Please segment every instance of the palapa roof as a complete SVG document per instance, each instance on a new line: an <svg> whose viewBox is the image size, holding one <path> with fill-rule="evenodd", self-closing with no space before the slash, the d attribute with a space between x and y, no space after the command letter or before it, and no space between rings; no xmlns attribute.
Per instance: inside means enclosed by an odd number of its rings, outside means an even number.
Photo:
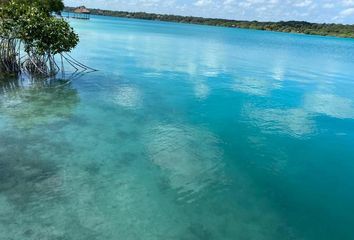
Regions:
<svg viewBox="0 0 354 240"><path fill-rule="evenodd" d="M73 11L76 13L90 14L90 10L88 10L85 6L81 6L77 8Z"/></svg>

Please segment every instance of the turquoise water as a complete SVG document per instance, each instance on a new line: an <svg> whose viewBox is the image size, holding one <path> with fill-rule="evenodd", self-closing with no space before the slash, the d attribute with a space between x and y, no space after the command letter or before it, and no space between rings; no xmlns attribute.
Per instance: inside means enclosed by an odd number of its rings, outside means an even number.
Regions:
<svg viewBox="0 0 354 240"><path fill-rule="evenodd" d="M72 80L10 82L1 84L0 103L0 239L9 240L135 240L139 239L218 240L350 240L354 238L354 40L267 32L101 17L93 17L90 21L70 20L82 39L72 55L83 63L101 70Z"/></svg>

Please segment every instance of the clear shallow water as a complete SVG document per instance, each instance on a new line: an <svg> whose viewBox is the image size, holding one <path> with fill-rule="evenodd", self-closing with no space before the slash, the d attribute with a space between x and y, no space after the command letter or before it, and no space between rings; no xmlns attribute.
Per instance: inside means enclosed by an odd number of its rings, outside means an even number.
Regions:
<svg viewBox="0 0 354 240"><path fill-rule="evenodd" d="M69 82L63 81L1 84L0 105L0 239L13 240L34 239L82 240L103 239L178 239L187 240L228 239L273 240L296 239L313 240L354 239L354 93L354 40L189 25L98 17L88 21L71 20L72 24L81 36L81 43L72 55L84 63L100 70Z"/></svg>

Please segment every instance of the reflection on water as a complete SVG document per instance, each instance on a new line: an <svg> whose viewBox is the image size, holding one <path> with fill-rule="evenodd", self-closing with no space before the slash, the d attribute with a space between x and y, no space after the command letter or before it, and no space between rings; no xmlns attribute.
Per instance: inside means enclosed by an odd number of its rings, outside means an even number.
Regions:
<svg viewBox="0 0 354 240"><path fill-rule="evenodd" d="M195 83L195 87L194 88L195 94L197 98L202 100L207 98L210 93L210 89L207 84L201 81Z"/></svg>
<svg viewBox="0 0 354 240"><path fill-rule="evenodd" d="M350 99L337 96L332 94L314 93L315 94L310 94L306 96L304 100L305 104L304 108L308 111L315 113L320 114L326 115L335 118L343 119L350 118L354 118L354 104Z"/></svg>
<svg viewBox="0 0 354 240"><path fill-rule="evenodd" d="M248 106L244 109L246 117L250 118L253 124L258 127L262 130L267 133L279 134L287 134L294 137L305 137L310 134L314 133L315 129L315 123L311 118L310 114L302 109L289 109L285 110L279 109L258 109L254 107Z"/></svg>
<svg viewBox="0 0 354 240"><path fill-rule="evenodd" d="M273 78L276 80L280 81L284 80L285 72L284 74L284 69L281 67L278 66L274 68L273 74Z"/></svg>
<svg viewBox="0 0 354 240"><path fill-rule="evenodd" d="M211 187L212 184L222 183L223 179L222 173L221 150L217 147L218 142L217 138L210 133L201 129L185 126L162 125L150 129L146 141L148 144L148 149L152 162L158 166L163 170L164 174L172 188L178 191L182 198L193 198L189 200L192 201L194 196Z"/></svg>
<svg viewBox="0 0 354 240"><path fill-rule="evenodd" d="M141 103L141 94L138 89L133 87L134 86L119 86L114 92L112 98L113 102L123 107L130 108L138 108Z"/></svg>
<svg viewBox="0 0 354 240"><path fill-rule="evenodd" d="M268 95L272 90L282 87L278 83L274 83L271 79L263 78L255 79L257 78L243 78L235 81L233 88L236 91L242 92L248 94L259 96L264 96Z"/></svg>
<svg viewBox="0 0 354 240"><path fill-rule="evenodd" d="M297 137L304 137L309 135L315 133L316 126L315 115L323 115L334 118L343 119L354 119L354 105L351 99L336 96L332 94L319 93L316 93L305 95L302 108L292 109L271 109L257 108L250 105L245 105L244 110L245 116L251 120L253 124L265 132L272 133L282 133Z"/></svg>

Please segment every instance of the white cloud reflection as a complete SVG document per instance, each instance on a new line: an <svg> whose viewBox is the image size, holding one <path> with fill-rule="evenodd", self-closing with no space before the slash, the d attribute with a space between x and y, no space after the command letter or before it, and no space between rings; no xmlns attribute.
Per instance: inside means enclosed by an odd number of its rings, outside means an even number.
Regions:
<svg viewBox="0 0 354 240"><path fill-rule="evenodd" d="M113 94L113 102L116 104L126 108L136 108L140 106L142 102L142 97L140 91L136 88L132 86L123 86L116 89Z"/></svg>
<svg viewBox="0 0 354 240"><path fill-rule="evenodd" d="M196 97L201 100L205 99L209 96L210 92L210 88L205 82L201 81L196 81L194 89Z"/></svg>
<svg viewBox="0 0 354 240"><path fill-rule="evenodd" d="M305 97L305 109L310 112L321 114L336 118L343 119L350 118L354 118L354 106L353 102L349 99L341 97L331 94L316 93L314 94L310 94Z"/></svg>
<svg viewBox="0 0 354 240"><path fill-rule="evenodd" d="M259 78L248 77L244 78L240 78L236 80L233 86L233 90L236 91L252 95L261 96L265 96L269 94L272 90L280 88L281 86L279 83L266 78Z"/></svg>
<svg viewBox="0 0 354 240"><path fill-rule="evenodd" d="M191 202L195 194L199 193L214 183L218 183L222 178L222 155L220 150L217 146L218 140L213 134L205 130L191 126L177 125L160 125L150 129L147 135L148 151L150 155L152 162L161 168L165 177L166 177L171 188L177 190L182 198L191 198Z"/></svg>
<svg viewBox="0 0 354 240"><path fill-rule="evenodd" d="M133 58L137 59L137 65L143 69L147 69L156 73L167 72L184 75L185 79L191 84L194 89L195 97L200 100L206 99L212 91L212 87L208 83L208 78L215 78L227 70L233 69L233 66L228 59L228 51L225 45L215 40L210 40L202 42L197 38L190 37L188 38L178 38L178 41L173 42L174 48L171 48L171 37L168 35L153 34L139 38L128 38L124 46ZM178 48L178 54L175 53ZM124 36L119 36L123 38Z"/></svg>
<svg viewBox="0 0 354 240"><path fill-rule="evenodd" d="M248 105L245 106L244 114L250 119L252 124L258 127L263 131L271 133L277 132L289 135L295 137L304 137L312 134L316 132L316 122L314 118L317 115L323 115L334 118L341 119L354 119L354 104L352 100L332 94L317 92L318 93L308 94L304 99L304 103L302 107L291 109L273 109L275 108L265 109L259 108Z"/></svg>
<svg viewBox="0 0 354 240"><path fill-rule="evenodd" d="M280 81L284 80L284 77L285 73L284 68L279 67L275 67L277 68L274 68L273 73L273 78L276 80Z"/></svg>
<svg viewBox="0 0 354 240"><path fill-rule="evenodd" d="M315 122L311 119L311 115L303 109L260 109L250 106L246 108L245 113L252 122L252 124L260 128L262 131L272 133L280 133L289 135L295 137L304 137L315 132Z"/></svg>

